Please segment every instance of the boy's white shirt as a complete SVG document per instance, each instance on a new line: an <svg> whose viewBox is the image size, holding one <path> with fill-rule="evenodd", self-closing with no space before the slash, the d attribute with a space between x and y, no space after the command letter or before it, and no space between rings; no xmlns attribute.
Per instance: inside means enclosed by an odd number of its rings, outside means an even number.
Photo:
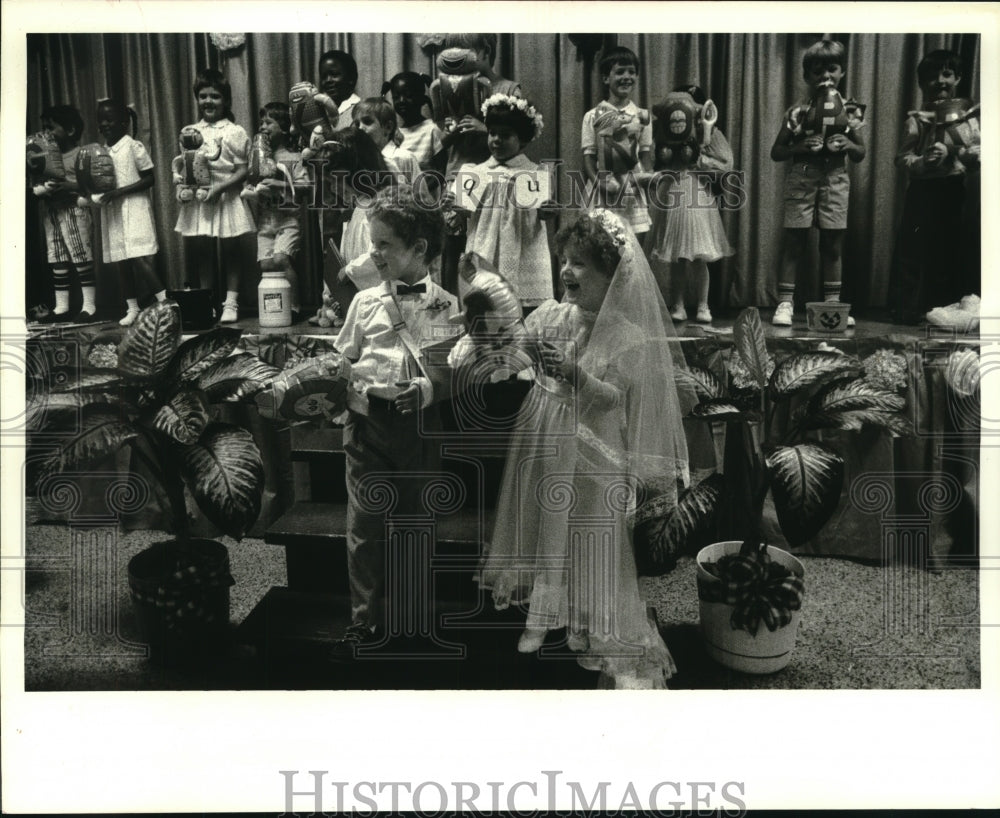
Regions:
<svg viewBox="0 0 1000 818"><path fill-rule="evenodd" d="M382 300L385 284L381 283L359 292L351 303L344 324L335 342L336 348L352 362L352 388L364 396L372 386L390 386L404 380L417 384L421 392L421 406L425 407L433 401L433 387L429 379L412 370L417 368L398 333L394 328ZM458 313L457 298L437 284L427 274L414 283L425 285L426 293L395 297L404 321L416 344L422 349L457 334L462 329L449 320ZM411 286L405 282L393 279L390 283L394 293L397 285Z"/></svg>

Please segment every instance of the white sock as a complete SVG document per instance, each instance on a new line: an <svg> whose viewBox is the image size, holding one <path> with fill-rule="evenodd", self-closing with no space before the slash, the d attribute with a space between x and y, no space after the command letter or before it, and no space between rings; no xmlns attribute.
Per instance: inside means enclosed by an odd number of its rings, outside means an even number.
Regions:
<svg viewBox="0 0 1000 818"><path fill-rule="evenodd" d="M162 302L167 299L166 290L164 289L159 291L155 295L155 297L158 302Z"/></svg>
<svg viewBox="0 0 1000 818"><path fill-rule="evenodd" d="M81 286L82 296L82 311L86 311L93 315L96 313L96 286Z"/></svg>
<svg viewBox="0 0 1000 818"><path fill-rule="evenodd" d="M127 298L126 301L127 308L127 312L132 312L139 313L139 308L137 299L133 298Z"/></svg>
<svg viewBox="0 0 1000 818"><path fill-rule="evenodd" d="M237 291L227 291L226 298L224 304L229 306L238 307L238 295Z"/></svg>
<svg viewBox="0 0 1000 818"><path fill-rule="evenodd" d="M61 314L68 312L69 308L69 294L68 290L59 289L54 291L55 297L55 302L54 313Z"/></svg>

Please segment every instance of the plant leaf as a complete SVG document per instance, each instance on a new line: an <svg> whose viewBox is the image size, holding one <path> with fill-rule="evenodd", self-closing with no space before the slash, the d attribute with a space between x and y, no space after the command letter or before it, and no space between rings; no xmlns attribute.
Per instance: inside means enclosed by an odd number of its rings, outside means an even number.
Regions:
<svg viewBox="0 0 1000 818"><path fill-rule="evenodd" d="M168 402L161 406L152 420L152 426L182 444L192 444L196 442L208 424L210 417L209 405L202 392L192 389L181 389Z"/></svg>
<svg viewBox="0 0 1000 818"><path fill-rule="evenodd" d="M248 431L229 424L211 423L197 443L185 448L181 455L181 473L199 507L210 521L227 534L239 541L259 516L264 485L264 471L261 455Z"/></svg>
<svg viewBox="0 0 1000 818"><path fill-rule="evenodd" d="M49 427L65 428L65 423L72 422L74 427L84 408L96 404L115 404L116 396L98 392L70 392L68 393L40 394L27 401L25 407L25 427L28 432L37 433Z"/></svg>
<svg viewBox="0 0 1000 818"><path fill-rule="evenodd" d="M126 382L116 370L100 369L88 369L80 370L76 377L71 377L66 380L52 384L50 390L54 394L85 391L106 391L126 384Z"/></svg>
<svg viewBox="0 0 1000 818"><path fill-rule="evenodd" d="M832 426L839 429L855 431L859 430L865 425L873 425L878 426L888 431L894 436L909 437L913 436L913 430L910 422L905 416L898 413L885 412L874 410L855 410L857 411L840 412L832 416Z"/></svg>
<svg viewBox="0 0 1000 818"><path fill-rule="evenodd" d="M149 379L165 368L176 350L181 336L180 310L176 302L166 300L152 305L142 311L131 326L126 330L118 349L119 370L124 373Z"/></svg>
<svg viewBox="0 0 1000 818"><path fill-rule="evenodd" d="M711 371L705 368L696 366L675 368L675 380L681 385L686 385L693 389L700 400L718 398L723 397L724 389L722 381Z"/></svg>
<svg viewBox="0 0 1000 818"><path fill-rule="evenodd" d="M215 363L200 374L196 382L196 387L205 391L207 400L212 403L237 401L255 394L280 373L278 369L260 360L256 356L244 353L229 356Z"/></svg>
<svg viewBox="0 0 1000 818"><path fill-rule="evenodd" d="M74 469L94 463L115 452L123 445L138 436L138 432L132 424L122 420L121 414L110 407L100 407L83 413L80 419L79 430L74 436L61 441L61 448L41 463L38 474L40 479L51 474Z"/></svg>
<svg viewBox="0 0 1000 818"><path fill-rule="evenodd" d="M906 399L894 392L873 385L862 379L840 380L827 384L811 399L809 404L812 411L832 414L846 411L865 410L874 410L882 412L900 412L906 409Z"/></svg>
<svg viewBox="0 0 1000 818"><path fill-rule="evenodd" d="M242 330L225 327L217 327L209 332L192 337L180 345L163 373L164 390L169 394L179 388L182 383L192 381L206 369L230 355L235 348L242 334Z"/></svg>
<svg viewBox="0 0 1000 818"><path fill-rule="evenodd" d="M697 419L712 421L742 421L755 422L760 420L760 413L744 410L727 398L715 398L709 400L705 400L696 405L691 412L690 416Z"/></svg>
<svg viewBox="0 0 1000 818"><path fill-rule="evenodd" d="M768 355L765 336L757 308L751 307L742 311L738 316L733 326L735 348L751 376L758 384L762 390L767 383L767 367Z"/></svg>
<svg viewBox="0 0 1000 818"><path fill-rule="evenodd" d="M848 375L858 375L861 371L861 364L855 357L833 352L817 352L813 351L790 356L777 365L770 379L770 393L777 399L785 398L819 383L835 378L842 378Z"/></svg>
<svg viewBox="0 0 1000 818"><path fill-rule="evenodd" d="M837 507L844 480L844 463L841 457L827 448L811 443L780 447L767 458L767 464L772 476L771 487L779 523L788 542L794 546L801 545L815 535L829 519Z"/></svg>
<svg viewBox="0 0 1000 818"><path fill-rule="evenodd" d="M673 567L677 556L688 552L698 536L707 530L715 520L721 504L725 489L724 479L721 474L714 473L682 494L675 506L663 517L652 520L646 532L650 568L660 573Z"/></svg>

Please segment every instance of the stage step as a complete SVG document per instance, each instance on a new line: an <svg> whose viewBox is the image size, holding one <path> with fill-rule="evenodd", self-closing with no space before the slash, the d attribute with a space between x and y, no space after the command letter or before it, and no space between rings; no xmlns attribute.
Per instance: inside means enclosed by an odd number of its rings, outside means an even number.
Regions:
<svg viewBox="0 0 1000 818"><path fill-rule="evenodd" d="M265 535L265 542L285 547L289 589L299 591L325 593L347 593L346 556L346 535L347 505L342 503L299 502L270 526ZM439 516L435 522L435 549L433 557L436 581L443 591L465 578L470 578L482 554L482 545L492 528L494 514L463 507L453 513Z"/></svg>
<svg viewBox="0 0 1000 818"><path fill-rule="evenodd" d="M349 624L349 601L344 595L307 593L274 586L240 626L237 641L254 649L265 689L594 689L598 674L581 669L564 644L564 631L551 632L543 650L535 654L519 654L515 647L524 623L524 613L513 607L500 613L491 607L436 601L431 635L395 638L383 645L371 647L353 661L331 661L332 648Z"/></svg>

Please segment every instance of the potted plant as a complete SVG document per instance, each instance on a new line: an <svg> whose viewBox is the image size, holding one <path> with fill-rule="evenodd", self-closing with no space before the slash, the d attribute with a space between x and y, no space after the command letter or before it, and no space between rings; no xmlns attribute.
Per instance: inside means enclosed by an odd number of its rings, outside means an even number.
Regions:
<svg viewBox="0 0 1000 818"><path fill-rule="evenodd" d="M905 383L905 359L880 352L863 361L822 344L820 349L793 354L776 363L768 352L758 310L749 307L738 316L734 326L734 344L723 376L698 365L679 371L678 378L696 392L699 401L689 416L711 423L727 423L722 475L715 473L682 494L674 507L656 517L637 518L636 543L645 553L646 571L669 570L677 556L714 526L719 526L730 538L703 548L696 557L703 632L711 655L725 665L749 672L772 672L788 664L804 592L803 565L789 553L765 543L762 524L766 499L770 494L782 534L793 548L818 534L838 506L844 481L844 458L828 443L814 439L818 430L858 430L870 424L898 436L910 433L905 400L896 390Z"/></svg>
<svg viewBox="0 0 1000 818"><path fill-rule="evenodd" d="M50 475L89 467L124 447L130 447L134 463L140 463L162 493L176 539L154 544L129 561L129 583L141 630L155 651L199 647L226 631L229 618L228 552L222 543L193 537L185 499L188 491L211 524L239 541L260 514L265 472L260 453L248 430L213 418L212 404L249 399L279 372L250 353L233 354L242 331L220 327L181 343L181 315L177 303L167 300L146 308L125 332L116 350L104 343L93 348L87 364L75 372L29 372L28 443L51 442L34 468L35 492L44 493Z"/></svg>

